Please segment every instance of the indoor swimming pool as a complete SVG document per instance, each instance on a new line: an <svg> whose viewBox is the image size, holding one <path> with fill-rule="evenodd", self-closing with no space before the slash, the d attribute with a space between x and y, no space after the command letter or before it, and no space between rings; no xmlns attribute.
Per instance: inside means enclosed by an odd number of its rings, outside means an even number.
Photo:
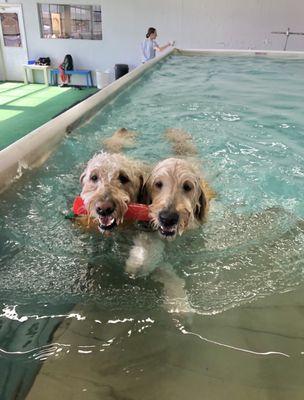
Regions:
<svg viewBox="0 0 304 400"><path fill-rule="evenodd" d="M146 72L141 78L101 108L95 116L71 133L40 168L28 171L0 196L0 388L3 398L52 399L59 396L64 399L202 399L230 398L235 399L280 398L302 399L304 394L302 371L304 352L303 286L304 278L304 116L303 111L304 93L302 89L304 59L255 56L173 55ZM193 313L173 313L166 308L162 284L149 275L132 280L124 270L132 242L139 228L136 224L107 237L81 229L63 216L80 190L79 178L87 161L102 148L102 141L121 126L139 133L135 145L124 152L129 156L152 164L173 154L164 134L167 128L178 128L190 133L198 150L204 176L216 192L207 221L200 229L187 232L173 242L167 242L160 263L172 265L177 275L185 281L185 288Z"/></svg>

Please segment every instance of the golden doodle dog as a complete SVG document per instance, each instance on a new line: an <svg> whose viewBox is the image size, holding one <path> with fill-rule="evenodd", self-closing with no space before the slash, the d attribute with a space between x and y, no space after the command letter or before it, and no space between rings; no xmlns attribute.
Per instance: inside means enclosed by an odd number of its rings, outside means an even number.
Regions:
<svg viewBox="0 0 304 400"><path fill-rule="evenodd" d="M185 281L178 276L173 266L163 258L165 251L166 240L173 240L178 234L182 235L186 230L200 226L206 219L210 201L215 195L202 175L196 155L197 151L189 134L177 129L166 130L166 136L172 146L173 152L180 158L169 158L159 162L152 169L145 182L143 190L145 201L149 205L152 222L152 227L160 233L140 233L135 239L126 264L126 271L132 276L142 275L153 272L153 278L163 284L164 298L164 303L170 313L195 313L190 303L185 289Z"/></svg>
<svg viewBox="0 0 304 400"><path fill-rule="evenodd" d="M145 182L143 190L144 201L149 205L152 226L159 234L162 239L174 240L177 234L181 235L186 230L197 227L205 221L210 201L215 195L202 175L197 158L193 157L197 152L190 135L183 131L176 129L166 130L166 136L172 145L173 151L187 158L169 158L159 162L151 171ZM126 263L127 271L134 275L150 272L156 267L164 247L164 243L145 233L139 235L134 241L134 245L130 252L130 256Z"/></svg>
<svg viewBox="0 0 304 400"><path fill-rule="evenodd" d="M188 158L168 158L158 163L152 170L145 184L146 201L150 204L150 212L153 227L160 232L161 237L168 239L174 239L178 233L180 236L185 230L197 227L204 222L208 211L210 200L214 197L214 193L211 189L202 175L197 159L192 157L198 153L189 134L178 129L170 129L166 131L166 138L171 142L173 150L178 156L185 156Z"/></svg>
<svg viewBox="0 0 304 400"><path fill-rule="evenodd" d="M100 231L102 232L111 230L122 223L129 204L138 202L147 169L143 163L133 160L121 154L106 152L103 151L98 154L94 155L92 159L88 162L86 167L80 178L82 186L81 196L88 214L86 218L88 225L97 225ZM114 133L112 144L115 142L115 149L122 149L125 144L125 136L128 137L128 131L123 128ZM122 139L119 144L119 134ZM108 139L108 148L110 147L109 142L112 142Z"/></svg>
<svg viewBox="0 0 304 400"><path fill-rule="evenodd" d="M152 224L155 229L159 231L161 237L168 239L174 239L178 233L180 236L185 230L197 227L204 222L209 206L210 200L213 196L212 192L200 172L198 167L186 160L177 158L169 158L158 163L153 169L145 185L145 190L147 194L147 200L150 205L150 214L152 218Z"/></svg>

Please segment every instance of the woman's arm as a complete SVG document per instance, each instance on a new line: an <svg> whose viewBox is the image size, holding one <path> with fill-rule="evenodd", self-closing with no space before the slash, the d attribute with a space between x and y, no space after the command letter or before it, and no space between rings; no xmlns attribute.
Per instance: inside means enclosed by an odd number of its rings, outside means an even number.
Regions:
<svg viewBox="0 0 304 400"><path fill-rule="evenodd" d="M163 46L159 46L159 45L154 46L154 49L157 51L162 51L171 46L171 42L168 42L167 44Z"/></svg>

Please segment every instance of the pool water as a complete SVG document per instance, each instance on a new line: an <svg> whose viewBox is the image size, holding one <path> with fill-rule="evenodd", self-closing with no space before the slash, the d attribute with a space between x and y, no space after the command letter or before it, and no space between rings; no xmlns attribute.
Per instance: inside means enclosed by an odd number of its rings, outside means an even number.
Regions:
<svg viewBox="0 0 304 400"><path fill-rule="evenodd" d="M304 388L301 370L304 360L303 316L304 244L304 117L303 110L304 94L302 87L304 60L258 57L172 56L149 72L105 107L92 119L72 133L40 169L28 172L0 197L0 299L2 306L0 316L0 397L4 399L17 398L52 399L60 394L65 399L121 398L126 399L199 399L203 398L264 399L304 398ZM126 151L129 156L153 163L172 155L170 145L164 138L165 128L179 128L190 132L198 149L205 177L217 193L206 224L200 229L189 232L167 244L162 259L163 265L171 264L177 276L184 280L186 292L194 313L190 315L169 312L161 283L149 276L132 279L124 272L124 265L138 227L130 227L107 238L81 230L62 215L80 190L79 177L87 160L102 148L102 140L121 126L139 132L136 146Z"/></svg>

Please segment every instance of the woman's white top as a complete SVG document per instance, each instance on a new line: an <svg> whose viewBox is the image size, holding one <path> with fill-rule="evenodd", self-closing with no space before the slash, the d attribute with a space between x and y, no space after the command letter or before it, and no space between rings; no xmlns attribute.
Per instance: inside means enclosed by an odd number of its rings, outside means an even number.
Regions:
<svg viewBox="0 0 304 400"><path fill-rule="evenodd" d="M141 46L142 52L142 61L143 63L155 57L155 47L159 47L156 41L148 38L147 38L142 42Z"/></svg>

